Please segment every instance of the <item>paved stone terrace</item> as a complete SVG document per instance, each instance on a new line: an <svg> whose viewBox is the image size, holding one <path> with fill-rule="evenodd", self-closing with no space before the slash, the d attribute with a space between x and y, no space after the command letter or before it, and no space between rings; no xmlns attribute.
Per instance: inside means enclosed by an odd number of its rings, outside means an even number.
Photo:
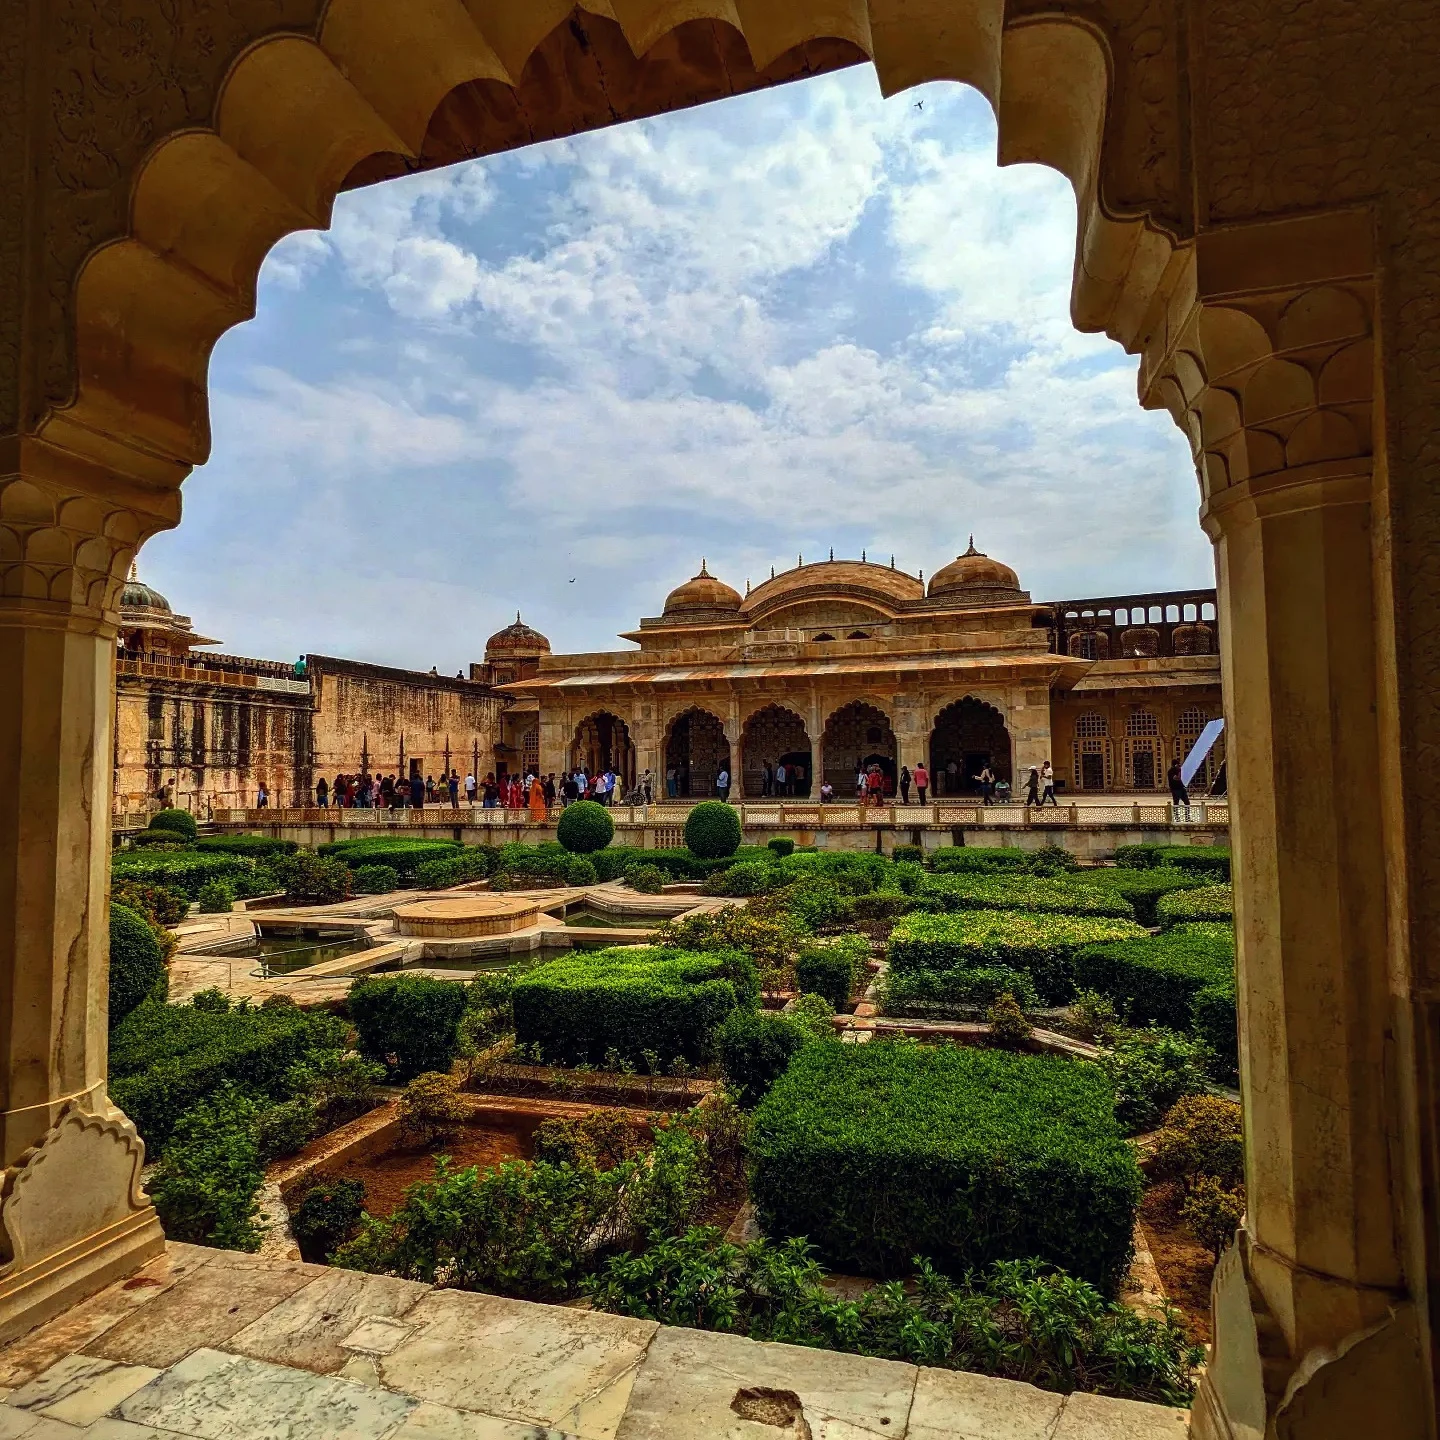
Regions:
<svg viewBox="0 0 1440 1440"><path fill-rule="evenodd" d="M532 1304L323 1267L176 1244L147 1267L0 1352L0 1440L176 1440L725 1440L1184 1440L1189 1415L1169 1409L1080 1394L1064 1397L1008 1381L675 1328L567 1307Z"/></svg>

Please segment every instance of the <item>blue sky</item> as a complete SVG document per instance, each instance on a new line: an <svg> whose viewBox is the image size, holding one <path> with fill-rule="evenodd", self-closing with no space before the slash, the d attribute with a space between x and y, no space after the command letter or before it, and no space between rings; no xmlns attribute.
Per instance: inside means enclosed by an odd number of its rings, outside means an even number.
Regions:
<svg viewBox="0 0 1440 1440"><path fill-rule="evenodd" d="M1076 334L1067 315L1076 216L1068 182L1040 166L996 168L993 117L977 92L933 85L885 101L867 67L342 195L329 232L291 235L272 252L261 275L257 319L222 338L210 369L214 456L186 482L184 525L147 545L140 571L230 652L285 658L306 650L451 673L481 656L485 638L520 610L562 650L607 649L705 559L737 589L806 557L870 555L930 574L968 541L1014 566L1037 599L1214 583L1189 451L1168 415L1138 409L1134 361L1104 337Z"/></svg>

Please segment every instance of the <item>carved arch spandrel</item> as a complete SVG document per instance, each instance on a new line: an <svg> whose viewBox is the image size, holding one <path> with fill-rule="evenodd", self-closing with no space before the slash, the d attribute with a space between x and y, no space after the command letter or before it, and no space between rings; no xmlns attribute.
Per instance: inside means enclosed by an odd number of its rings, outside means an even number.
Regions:
<svg viewBox="0 0 1440 1440"><path fill-rule="evenodd" d="M939 5L908 0L589 0L578 9L545 0L329 0L249 0L227 9L206 47L188 22L173 34L144 24L140 62L154 72L129 105L56 92L61 132L90 148L119 135L95 179L79 173L48 222L55 255L48 286L59 349L51 352L39 432L69 450L114 463L127 445L176 483L209 452L206 376L210 351L222 331L253 314L256 275L268 248L293 229L327 224L336 191L378 161L374 176L439 163L425 152L433 120L454 96L486 87L523 91L530 61L549 43L584 49L586 33L617 26L639 66L664 65L633 113L645 114L873 57L887 93L930 78L977 84L999 107L1002 161L1035 160L1063 170L1076 188L1080 216L1072 313L1083 328L1103 328L1133 350L1175 245L1168 121L1151 112L1173 108L1171 38L1154 18L1155 0L1110 0L1078 16L1014 13L1007 31L1000 0ZM63 0L62 46L83 49L87 74L118 46L117 34L81 35L98 0ZM564 68L550 67L543 103L566 101ZM686 61L710 53L725 58L715 79ZM740 76L731 65L737 44L752 68ZM488 148L507 148L536 137L521 132ZM613 122L612 114L585 118L571 130ZM1161 177L1142 197L1135 173ZM1143 96L1116 92L1143 74ZM62 154L53 163L67 174L81 163ZM1120 157L1114 136L1143 155Z"/></svg>

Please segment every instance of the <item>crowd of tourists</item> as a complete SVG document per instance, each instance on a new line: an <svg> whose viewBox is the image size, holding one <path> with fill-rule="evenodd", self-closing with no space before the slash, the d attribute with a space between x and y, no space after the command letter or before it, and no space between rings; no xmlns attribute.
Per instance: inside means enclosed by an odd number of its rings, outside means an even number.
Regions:
<svg viewBox="0 0 1440 1440"><path fill-rule="evenodd" d="M318 808L415 809L436 806L458 809L463 804L487 809L528 810L533 819L545 819L551 809L586 799L608 806L615 802L621 782L612 768L589 776L582 768L562 773L510 775L488 772L479 781L472 772L461 778L456 770L440 777L357 774L337 774L332 783L322 777L314 786L314 803ZM635 803L653 802L652 776L647 770L634 790Z"/></svg>

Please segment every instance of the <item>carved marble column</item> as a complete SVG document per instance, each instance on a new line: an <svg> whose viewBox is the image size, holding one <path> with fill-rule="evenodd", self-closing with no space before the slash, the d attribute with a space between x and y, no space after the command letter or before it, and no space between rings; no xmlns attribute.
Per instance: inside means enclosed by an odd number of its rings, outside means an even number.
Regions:
<svg viewBox="0 0 1440 1440"><path fill-rule="evenodd" d="M1402 829L1388 822L1381 776L1398 746L1385 694L1388 645L1371 406L1375 402L1374 297L1368 216L1358 213L1244 227L1202 238L1171 312L1170 354L1153 387L1193 436L1201 475L1203 525L1216 543L1224 684L1234 728L1228 746L1237 927L1242 1089L1246 1108L1246 1223L1217 1270L1213 1294L1215 1347L1194 1411L1197 1440L1318 1440L1360 1434L1426 1436L1432 1417L1420 1272L1408 1268L1428 1224L1425 1201L1409 1177L1426 1165L1412 1108L1421 1073L1416 1044L1403 1025L1410 943L1395 907L1410 863Z"/></svg>
<svg viewBox="0 0 1440 1440"><path fill-rule="evenodd" d="M12 440L0 454L0 768L0 1164L0 1343L144 1262L164 1245L160 1227L139 1186L143 1147L129 1121L108 1102L107 1089L109 791L111 782L116 608L125 569L144 537L172 520L147 512L159 499L74 463L70 477L56 479L66 465Z"/></svg>

